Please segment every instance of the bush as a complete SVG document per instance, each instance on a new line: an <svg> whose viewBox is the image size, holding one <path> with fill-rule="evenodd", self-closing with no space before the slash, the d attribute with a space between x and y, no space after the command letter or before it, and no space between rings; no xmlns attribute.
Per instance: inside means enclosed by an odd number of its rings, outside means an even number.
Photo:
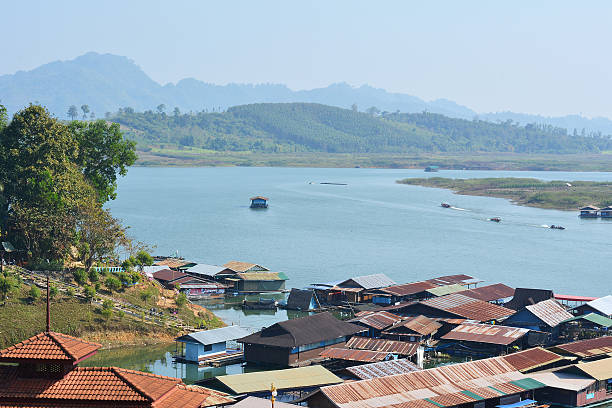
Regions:
<svg viewBox="0 0 612 408"><path fill-rule="evenodd" d="M103 309L112 309L114 307L114 303L109 299L105 299L103 302Z"/></svg>
<svg viewBox="0 0 612 408"><path fill-rule="evenodd" d="M57 287L54 285L50 285L49 291L49 295L51 299L55 298L59 292Z"/></svg>
<svg viewBox="0 0 612 408"><path fill-rule="evenodd" d="M33 285L32 285L29 292L29 295L32 300L35 301L39 299L41 295L41 291L40 290L37 286Z"/></svg>
<svg viewBox="0 0 612 408"><path fill-rule="evenodd" d="M125 316L125 312L123 310L119 310L117 313L117 316L121 319L123 319Z"/></svg>
<svg viewBox="0 0 612 408"><path fill-rule="evenodd" d="M86 286L84 289L84 294L86 298L89 302L93 301L96 295L96 291L93 287L89 286Z"/></svg>
<svg viewBox="0 0 612 408"><path fill-rule="evenodd" d="M105 281L105 285L107 288L111 293L115 291L117 291L121 289L122 285L120 281L117 277L113 276L109 276Z"/></svg>
<svg viewBox="0 0 612 408"><path fill-rule="evenodd" d="M107 321L111 319L113 315L113 311L114 310L110 309L103 308L101 312L102 315Z"/></svg>
<svg viewBox="0 0 612 408"><path fill-rule="evenodd" d="M73 277L77 284L81 285L82 286L86 284L88 277L87 272L83 269L76 269L73 273Z"/></svg>
<svg viewBox="0 0 612 408"><path fill-rule="evenodd" d="M136 272L134 272L130 274L131 279L134 284L138 283L141 279L141 277L140 273Z"/></svg>
<svg viewBox="0 0 612 408"><path fill-rule="evenodd" d="M180 308L184 306L187 302L187 297L185 293L180 293L177 297L175 301L178 307Z"/></svg>
<svg viewBox="0 0 612 408"><path fill-rule="evenodd" d="M129 286L133 283L131 274L126 272L121 272L116 275L123 286Z"/></svg>
<svg viewBox="0 0 612 408"><path fill-rule="evenodd" d="M93 269L90 269L88 274L89 280L91 283L95 283L99 281L99 275L97 271Z"/></svg>
<svg viewBox="0 0 612 408"><path fill-rule="evenodd" d="M68 296L73 297L74 297L75 293L75 292L74 288L70 287L67 290L67 292Z"/></svg>

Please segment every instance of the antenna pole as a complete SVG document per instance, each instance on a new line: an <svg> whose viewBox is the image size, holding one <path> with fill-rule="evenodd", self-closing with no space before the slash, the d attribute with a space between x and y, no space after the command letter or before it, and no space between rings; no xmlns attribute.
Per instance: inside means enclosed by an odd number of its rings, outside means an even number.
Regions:
<svg viewBox="0 0 612 408"><path fill-rule="evenodd" d="M46 324L46 331L50 333L50 294L49 275L49 271L47 271L47 283L46 281L47 287L47 296L46 305L47 309Z"/></svg>

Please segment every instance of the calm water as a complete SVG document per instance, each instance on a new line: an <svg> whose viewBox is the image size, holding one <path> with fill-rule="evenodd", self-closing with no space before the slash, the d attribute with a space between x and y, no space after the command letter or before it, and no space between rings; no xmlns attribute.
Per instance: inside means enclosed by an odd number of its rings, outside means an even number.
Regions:
<svg viewBox="0 0 612 408"><path fill-rule="evenodd" d="M514 287L532 287L552 289L557 293L593 296L612 294L609 259L612 254L612 222L601 220L581 220L576 213L515 206L505 199L456 195L445 190L395 184L400 178L436 176L470 178L493 177L531 177L549 180L612 180L612 173L445 171L432 174L417 170L349 169L234 168L133 168L119 184L119 198L110 205L114 215L124 220L135 238L153 245L157 254L178 254L193 261L220 265L230 260L243 260L261 264L275 271L283 271L289 276L288 287L302 287L310 283L334 281L357 275L384 273L400 284L443 275L465 273L485 280L485 284L502 282ZM106 364L149 370L161 374L181 377L189 381L214 375L242 372L239 366L215 369L199 369L193 366L172 363L170 348L148 348L145 359L138 350L103 351L98 358ZM205 304L226 322L257 328L301 315L285 311L241 311L239 304L243 297L232 297L225 301ZM248 209L249 196L264 195L270 198L270 209L256 211ZM551 224L564 225L565 231L552 230L542 227ZM458 209L443 209L438 205L447 201ZM486 220L495 216L503 218L499 225ZM347 183L347 186L323 185L319 182Z"/></svg>

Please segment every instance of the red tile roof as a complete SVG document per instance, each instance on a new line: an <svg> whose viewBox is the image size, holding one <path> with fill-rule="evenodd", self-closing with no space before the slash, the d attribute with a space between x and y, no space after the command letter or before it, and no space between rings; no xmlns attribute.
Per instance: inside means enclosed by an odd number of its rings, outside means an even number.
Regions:
<svg viewBox="0 0 612 408"><path fill-rule="evenodd" d="M164 407L178 406L185 407L203 407L233 402L225 394L200 387L186 387L180 379L162 376L114 367L77 367L60 379L48 378L18 378L18 367L0 367L0 376L3 380L0 384L0 401L9 401L18 405L22 401L31 402L26 406L32 406L31 400L40 401L41 406L79 406L82 402L89 406L95 406L111 402L114 407L127 403L131 406Z"/></svg>
<svg viewBox="0 0 612 408"><path fill-rule="evenodd" d="M0 351L0 361L10 361L15 362L21 360L52 360L71 361L75 363L96 352L101 346L100 344L91 342L84 341L74 337L59 333L51 332L45 332L32 337L17 344Z"/></svg>

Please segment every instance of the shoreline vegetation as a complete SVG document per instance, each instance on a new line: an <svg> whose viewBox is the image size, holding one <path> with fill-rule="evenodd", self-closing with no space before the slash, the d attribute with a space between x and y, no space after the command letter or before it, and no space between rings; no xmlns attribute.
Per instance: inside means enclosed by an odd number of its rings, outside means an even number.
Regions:
<svg viewBox="0 0 612 408"><path fill-rule="evenodd" d="M138 158L134 165L142 167L229 167L233 166L248 167L305 167L328 168L357 168L422 169L431 165L437 166L442 170L494 170L517 171L575 171L579 172L610 171L612 160L612 154L526 154L512 153L416 154L366 153L337 153L315 152L293 153L273 153L216 151L194 148L165 148L137 149Z"/></svg>
<svg viewBox="0 0 612 408"><path fill-rule="evenodd" d="M414 185L426 187L449 189L458 194L464 195L493 197L510 199L514 204L549 209L566 210L577 210L581 207L588 205L594 205L600 207L612 205L612 182L576 181L545 181L529 178L493 178L471 179L454 179L438 177L430 178L412 178L397 180L398 184Z"/></svg>

